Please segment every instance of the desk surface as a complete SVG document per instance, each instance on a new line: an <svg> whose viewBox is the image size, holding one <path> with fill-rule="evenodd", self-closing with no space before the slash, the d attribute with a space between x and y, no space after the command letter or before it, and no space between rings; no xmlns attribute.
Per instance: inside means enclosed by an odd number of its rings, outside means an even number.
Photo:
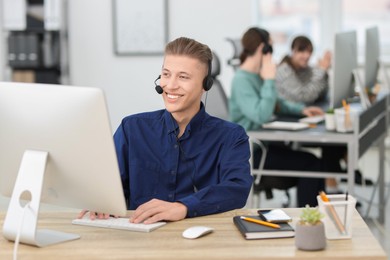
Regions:
<svg viewBox="0 0 390 260"><path fill-rule="evenodd" d="M296 250L294 238L255 240L245 240L234 225L232 219L234 215L256 214L256 210L243 209L214 215L189 219L170 223L150 233L142 233L91 227L72 225L71 220L76 216L77 212L49 212L41 213L39 228L48 228L66 232L77 233L81 235L81 239L73 241L41 248L24 245L19 246L19 259L37 259L41 260L50 259L165 259L290 259L341 259L345 260L352 259L387 259L386 254L374 237L361 217L356 211L353 221L353 238L349 240L337 240L327 241L327 250L311 252ZM214 232L204 237L194 240L183 239L181 234L184 229L194 225L207 225L215 228ZM6 240L1 236L0 241L0 259L12 259L13 243ZM300 209L284 209L293 219L294 227L300 213ZM4 213L0 213L0 225L3 226Z"/></svg>

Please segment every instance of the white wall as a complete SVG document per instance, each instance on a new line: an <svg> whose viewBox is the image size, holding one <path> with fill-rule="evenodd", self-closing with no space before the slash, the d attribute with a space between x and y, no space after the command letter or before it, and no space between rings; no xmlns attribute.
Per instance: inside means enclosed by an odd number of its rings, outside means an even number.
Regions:
<svg viewBox="0 0 390 260"><path fill-rule="evenodd" d="M79 0L77 1L69 1L69 40L70 62L71 84L78 85L99 87L105 90L107 98L113 130L117 127L123 117L130 114L163 108L162 98L155 91L153 82L160 72L162 63L162 56L115 56L113 49L113 37L112 0ZM229 37L241 37L242 33L251 25L251 0L168 0L169 22L169 40L182 36L193 38L206 44L220 56L222 65L222 74L220 78L227 92L230 93L230 81L233 75L233 70L225 63L233 54L232 46L224 38Z"/></svg>

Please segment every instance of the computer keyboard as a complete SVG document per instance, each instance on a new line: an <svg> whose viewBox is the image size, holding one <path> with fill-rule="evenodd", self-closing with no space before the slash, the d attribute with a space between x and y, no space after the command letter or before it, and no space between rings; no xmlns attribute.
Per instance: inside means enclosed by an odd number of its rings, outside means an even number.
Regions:
<svg viewBox="0 0 390 260"><path fill-rule="evenodd" d="M159 222L151 224L145 224L139 223L141 224L130 223L128 218L115 218L111 217L108 219L99 219L91 220L89 217L85 216L84 218L80 219L73 219L72 224L89 226L107 228L118 229L130 231L145 232L150 232L166 224L166 222Z"/></svg>
<svg viewBox="0 0 390 260"><path fill-rule="evenodd" d="M323 115L319 115L317 116L305 117L300 119L299 122L304 123L313 124L317 124L325 120L325 116Z"/></svg>

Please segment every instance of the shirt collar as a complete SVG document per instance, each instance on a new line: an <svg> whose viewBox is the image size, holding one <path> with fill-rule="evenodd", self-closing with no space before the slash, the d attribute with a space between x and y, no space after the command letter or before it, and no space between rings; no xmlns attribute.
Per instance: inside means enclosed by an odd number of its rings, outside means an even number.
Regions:
<svg viewBox="0 0 390 260"><path fill-rule="evenodd" d="M190 122L187 126L184 135L183 133L183 137L185 136L192 131L196 131L196 130L201 128L204 120L206 117L207 113L206 113L204 105L202 101L201 104L199 112L192 118ZM166 110L165 109L164 115L165 119L165 123L168 135L174 133L176 136L179 131L179 127L177 123L171 114Z"/></svg>

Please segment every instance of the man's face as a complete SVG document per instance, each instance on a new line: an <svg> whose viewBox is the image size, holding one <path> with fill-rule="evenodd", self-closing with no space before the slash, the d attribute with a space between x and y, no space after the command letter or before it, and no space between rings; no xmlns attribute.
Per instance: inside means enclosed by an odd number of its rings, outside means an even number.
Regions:
<svg viewBox="0 0 390 260"><path fill-rule="evenodd" d="M203 88L203 80L207 73L206 65L202 64L199 60L187 56L177 55L166 55L164 61L161 76L160 84L163 89L163 93L162 94L166 109L175 116L176 115L183 117L192 117L199 111L201 98L204 91Z"/></svg>

